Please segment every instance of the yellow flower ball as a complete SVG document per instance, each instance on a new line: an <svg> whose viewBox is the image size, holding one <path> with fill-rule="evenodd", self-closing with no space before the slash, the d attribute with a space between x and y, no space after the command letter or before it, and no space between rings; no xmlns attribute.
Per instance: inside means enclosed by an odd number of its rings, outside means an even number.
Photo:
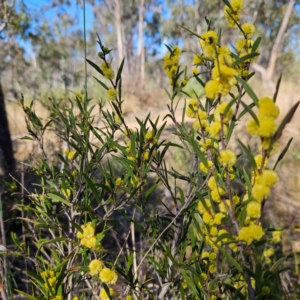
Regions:
<svg viewBox="0 0 300 300"><path fill-rule="evenodd" d="M221 200L221 195L222 197L225 193L225 191L221 188L216 188L212 190L211 191L211 197L213 201L219 203Z"/></svg>
<svg viewBox="0 0 300 300"><path fill-rule="evenodd" d="M103 72L105 77L110 80L114 79L115 75L114 71L110 68L106 68L108 69L104 69Z"/></svg>
<svg viewBox="0 0 300 300"><path fill-rule="evenodd" d="M252 196L256 201L260 202L265 199L270 195L270 188L268 186L260 184L255 184L252 188Z"/></svg>
<svg viewBox="0 0 300 300"><path fill-rule="evenodd" d="M81 245L86 247L90 249L92 248L96 248L96 238L94 235L93 237L87 238L83 237L85 238L81 239Z"/></svg>
<svg viewBox="0 0 300 300"><path fill-rule="evenodd" d="M205 88L206 97L209 99L213 100L219 97L219 90L220 84L219 82L214 80L211 80L206 83Z"/></svg>
<svg viewBox="0 0 300 300"><path fill-rule="evenodd" d="M201 56L202 55L196 54L195 54L193 58L193 60L192 64L195 65L199 65L203 64L203 60Z"/></svg>
<svg viewBox="0 0 300 300"><path fill-rule="evenodd" d="M197 118L198 108L199 107L198 102L196 99L193 99L189 101L186 109L186 115L191 118Z"/></svg>
<svg viewBox="0 0 300 300"><path fill-rule="evenodd" d="M218 104L216 108L215 107L214 115L215 121L220 121L221 119L221 115L223 115L223 122L226 123L227 123L232 119L233 115L233 110L231 106L227 111L226 114L224 114L227 106L228 106L229 103L227 102L223 102L219 104Z"/></svg>
<svg viewBox="0 0 300 300"><path fill-rule="evenodd" d="M210 264L209 268L209 272L212 274L216 272L217 270L216 264Z"/></svg>
<svg viewBox="0 0 300 300"><path fill-rule="evenodd" d="M224 166L222 167L231 167L235 165L236 161L237 160L236 155L232 150L226 149L225 150L221 150L220 154L218 158L219 162Z"/></svg>
<svg viewBox="0 0 300 300"><path fill-rule="evenodd" d="M254 240L258 241L259 240L263 237L264 233L262 228L261 225L251 224L249 226L241 228L239 234L239 240L245 241L249 246Z"/></svg>
<svg viewBox="0 0 300 300"><path fill-rule="evenodd" d="M221 224L222 220L225 216L224 214L220 212L221 213L217 213L214 217L214 224L219 225Z"/></svg>
<svg viewBox="0 0 300 300"><path fill-rule="evenodd" d="M103 268L100 273L99 278L101 281L107 284L115 284L117 281L118 277L117 273L112 270L108 268Z"/></svg>
<svg viewBox="0 0 300 300"><path fill-rule="evenodd" d="M101 260L95 259L91 261L89 265L89 274L92 276L97 275L101 272L103 268L103 264Z"/></svg>
<svg viewBox="0 0 300 300"><path fill-rule="evenodd" d="M237 81L235 77L233 76L237 75L237 71L236 70L225 65L220 65L217 67L213 68L212 73L212 80L228 84L229 86L233 86L237 84Z"/></svg>
<svg viewBox="0 0 300 300"><path fill-rule="evenodd" d="M280 111L279 112L279 107L276 105L272 99L268 97L264 97L264 98L259 99L258 105L259 109L259 114L263 116L272 118L276 119L279 115Z"/></svg>
<svg viewBox="0 0 300 300"><path fill-rule="evenodd" d="M211 208L211 203L209 199L204 199L205 206L202 202L203 201L198 201L198 210L200 214L204 214L204 213L208 211L206 210Z"/></svg>
<svg viewBox="0 0 300 300"><path fill-rule="evenodd" d="M259 126L258 125L253 118L251 118L247 121L246 126L246 128L250 135L257 135L258 133Z"/></svg>
<svg viewBox="0 0 300 300"><path fill-rule="evenodd" d="M243 31L246 38L249 39L250 39L254 36L255 32L255 26L251 23L243 23L241 27Z"/></svg>
<svg viewBox="0 0 300 300"><path fill-rule="evenodd" d="M110 300L110 297L109 296L114 296L115 293L113 289L111 288L109 288L109 295L106 292L104 288L101 288L99 296L100 298L100 300Z"/></svg>
<svg viewBox="0 0 300 300"><path fill-rule="evenodd" d="M212 225L213 223L213 217L207 212L205 212L202 217L203 222L208 225Z"/></svg>
<svg viewBox="0 0 300 300"><path fill-rule="evenodd" d="M107 97L108 99L113 101L114 100L115 100L117 96L117 92L116 89L112 88L109 88L107 91Z"/></svg>
<svg viewBox="0 0 300 300"><path fill-rule="evenodd" d="M275 134L276 130L276 126L275 122L273 118L263 117L265 116L258 115L259 125L257 133L257 135L263 138L269 138L273 136Z"/></svg>
<svg viewBox="0 0 300 300"><path fill-rule="evenodd" d="M251 201L247 206L246 210L247 212L247 216L250 216L248 217L256 219L259 218L261 215L261 204L259 202L255 201Z"/></svg>
<svg viewBox="0 0 300 300"><path fill-rule="evenodd" d="M213 162L211 161L207 161L208 167L208 169L203 162L200 162L199 167L199 168L202 172L207 174L211 169L213 165Z"/></svg>

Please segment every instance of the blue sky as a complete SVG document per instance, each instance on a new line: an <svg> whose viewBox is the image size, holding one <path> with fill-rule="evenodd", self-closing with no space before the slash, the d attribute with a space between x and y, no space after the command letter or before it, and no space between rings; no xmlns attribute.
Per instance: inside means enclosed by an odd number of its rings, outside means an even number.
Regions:
<svg viewBox="0 0 300 300"><path fill-rule="evenodd" d="M74 18L76 22L76 26L73 27L73 29L79 28L83 30L84 19L83 14L83 7L76 4L76 1L70 0L71 5L69 6L63 5L65 6L57 5L56 7L50 8L53 1L51 0L24 0L23 3L25 4L29 14L33 16L38 14L41 15L41 19L36 21L34 25L38 25L41 20L48 20L48 22L52 22L53 20L57 20L60 12L63 13L65 9L68 13L68 14ZM91 29L93 24L94 17L91 4L86 3L86 29L87 31ZM24 48L26 52L29 56L33 56L33 50L30 42L23 40L19 40L20 45ZM19 11L20 0L16 2L16 10Z"/></svg>

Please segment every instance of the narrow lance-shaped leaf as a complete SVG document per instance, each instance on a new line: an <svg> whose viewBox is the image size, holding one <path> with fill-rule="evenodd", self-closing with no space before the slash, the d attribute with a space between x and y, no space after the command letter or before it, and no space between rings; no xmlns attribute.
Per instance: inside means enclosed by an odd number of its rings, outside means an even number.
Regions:
<svg viewBox="0 0 300 300"><path fill-rule="evenodd" d="M253 168L256 168L256 163L254 159L253 155L249 148L247 147L238 139L238 141L242 147L244 151L245 151L248 158Z"/></svg>
<svg viewBox="0 0 300 300"><path fill-rule="evenodd" d="M252 99L256 105L257 107L258 105L258 100L259 102L258 98L254 92L248 84L248 83L238 76L235 76L235 77L239 83L241 83L244 88L248 94Z"/></svg>
<svg viewBox="0 0 300 300"><path fill-rule="evenodd" d="M259 126L259 121L255 113L252 111L251 106L250 106L246 104L242 101L240 101L243 106L248 113L249 111L249 113L255 121L258 126Z"/></svg>
<svg viewBox="0 0 300 300"><path fill-rule="evenodd" d="M117 84L121 77L122 72L124 64L125 58L123 58L123 59L118 70L117 76L116 79L116 84Z"/></svg>
<svg viewBox="0 0 300 300"><path fill-rule="evenodd" d="M251 53L257 52L255 51L257 50L260 43L262 39L261 37L258 37L255 41L251 49Z"/></svg>
<svg viewBox="0 0 300 300"><path fill-rule="evenodd" d="M282 77L282 74L281 74L277 82L276 87L276 88L273 98L274 103L276 103L277 98L278 94L281 81Z"/></svg>
<svg viewBox="0 0 300 300"><path fill-rule="evenodd" d="M178 25L189 32L193 35L201 39L201 37L196 33L181 25Z"/></svg>
<svg viewBox="0 0 300 300"><path fill-rule="evenodd" d="M287 151L288 150L291 143L293 139L294 138L290 138L290 139L285 147L278 157L278 158L273 168L273 170L275 170L278 164L284 157Z"/></svg>
<svg viewBox="0 0 300 300"><path fill-rule="evenodd" d="M107 90L109 89L103 82L95 77L94 77L99 84Z"/></svg>
<svg viewBox="0 0 300 300"><path fill-rule="evenodd" d="M284 127L285 129L286 124L290 122L296 111L299 105L300 101L298 101L290 110L285 117L279 126L276 133L275 134L273 138L273 142L274 142L280 138L282 134Z"/></svg>
<svg viewBox="0 0 300 300"><path fill-rule="evenodd" d="M99 66L98 66L94 63L88 59L85 60L92 66L92 67L96 69L96 71L100 73L102 75L104 75L103 71L101 70Z"/></svg>

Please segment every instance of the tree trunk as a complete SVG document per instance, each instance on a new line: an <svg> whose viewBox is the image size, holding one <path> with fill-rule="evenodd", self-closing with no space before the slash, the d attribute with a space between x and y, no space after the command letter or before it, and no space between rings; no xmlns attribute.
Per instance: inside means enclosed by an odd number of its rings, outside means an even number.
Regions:
<svg viewBox="0 0 300 300"><path fill-rule="evenodd" d="M282 41L283 36L287 28L288 24L288 22L293 11L294 3L295 5L295 0L290 0L287 6L284 17L283 19L274 44L271 53L267 69L266 76L267 81L271 81L274 73L276 62L277 57L280 45Z"/></svg>
<svg viewBox="0 0 300 300"><path fill-rule="evenodd" d="M123 43L122 39L121 22L121 13L120 4L119 0L114 0L114 11L115 25L117 37L118 56L118 64L120 65L122 61L123 57Z"/></svg>
<svg viewBox="0 0 300 300"><path fill-rule="evenodd" d="M140 0L139 18L138 29L139 40L138 53L140 72L140 84L142 88L144 88L145 76L145 50L144 46L143 29L144 16L145 6L144 0Z"/></svg>
<svg viewBox="0 0 300 300"><path fill-rule="evenodd" d="M254 70L260 72L265 86L268 87L275 88L272 78L274 74L276 63L277 58L280 47L282 43L282 39L288 25L288 22L293 11L295 0L290 0L288 4L281 24L271 51L270 57L267 68L265 68L255 63L251 65Z"/></svg>
<svg viewBox="0 0 300 300"><path fill-rule="evenodd" d="M7 117L5 108L4 95L1 83L1 80L0 83L0 153L1 151L0 156L3 158L1 162L1 167L4 171L5 178L10 173L14 172L15 168L15 159L14 159L12 143L10 133Z"/></svg>

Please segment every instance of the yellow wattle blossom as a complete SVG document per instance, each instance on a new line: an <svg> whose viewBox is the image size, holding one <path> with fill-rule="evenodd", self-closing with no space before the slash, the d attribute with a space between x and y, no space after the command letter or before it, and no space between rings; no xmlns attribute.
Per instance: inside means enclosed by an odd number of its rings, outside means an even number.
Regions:
<svg viewBox="0 0 300 300"><path fill-rule="evenodd" d="M232 59L230 48L227 46L220 46L218 50L218 55L216 60L215 63L216 66L220 64L220 65L224 65L231 66L233 62L233 57Z"/></svg>
<svg viewBox="0 0 300 300"><path fill-rule="evenodd" d="M148 141L152 139L153 137L153 133L151 132L147 132L145 136L146 140L148 140Z"/></svg>
<svg viewBox="0 0 300 300"><path fill-rule="evenodd" d="M93 224L90 222L87 223L80 226L82 227L83 232L77 232L77 239L78 237L81 241L80 242L81 245L86 247L89 248L96 248L96 242L95 229L95 225L91 225Z"/></svg>
<svg viewBox="0 0 300 300"><path fill-rule="evenodd" d="M110 296L109 298L110 295L111 297L114 296L115 293L113 289L111 288L109 288L109 295L106 292L104 288L101 288L99 296L100 298L100 300L110 300Z"/></svg>
<svg viewBox="0 0 300 300"><path fill-rule="evenodd" d="M231 167L235 165L237 159L235 154L234 151L227 149L220 151L220 156L219 154L218 160L223 166L224 167Z"/></svg>
<svg viewBox="0 0 300 300"><path fill-rule="evenodd" d="M241 27L243 31L246 38L249 39L250 39L254 36L255 32L255 26L251 23L243 23Z"/></svg>
<svg viewBox="0 0 300 300"><path fill-rule="evenodd" d="M122 183L122 178L120 177L118 177L115 182L116 187L117 186L120 186Z"/></svg>
<svg viewBox="0 0 300 300"><path fill-rule="evenodd" d="M220 82L224 84L228 84L229 86L233 86L237 84L237 81L235 77L233 76L237 75L237 71L236 70L225 65L221 65L214 67L212 71L212 80L214 80Z"/></svg>
<svg viewBox="0 0 300 300"><path fill-rule="evenodd" d="M205 212L202 217L203 222L208 225L212 225L213 223L213 218L211 214L207 212Z"/></svg>
<svg viewBox="0 0 300 300"><path fill-rule="evenodd" d="M200 162L199 167L200 170L204 173L208 173L211 169L213 165L213 162L211 161L207 161L208 167L208 169L203 162Z"/></svg>
<svg viewBox="0 0 300 300"><path fill-rule="evenodd" d="M217 81L211 80L206 83L205 88L206 97L212 100L213 100L219 97L220 92L219 91L220 83Z"/></svg>
<svg viewBox="0 0 300 300"><path fill-rule="evenodd" d="M252 202L248 203L246 210L247 212L247 216L249 216L251 218L258 219L261 215L261 203L260 203L256 201L250 201Z"/></svg>
<svg viewBox="0 0 300 300"><path fill-rule="evenodd" d="M112 270L108 268L103 268L100 273L99 278L101 281L107 284L115 284L117 281L118 277L117 273Z"/></svg>
<svg viewBox="0 0 300 300"><path fill-rule="evenodd" d="M263 170L261 175L259 176L257 176L257 178L256 182L267 186L270 187L276 184L279 178L276 172L272 170L268 170L267 169Z"/></svg>
<svg viewBox="0 0 300 300"><path fill-rule="evenodd" d="M122 124L122 120L118 114L115 114L114 116L114 120L117 124L121 125L119 124Z"/></svg>
<svg viewBox="0 0 300 300"><path fill-rule="evenodd" d="M225 196L226 191L225 193L224 189L220 188L214 188L216 189L212 189L211 192L211 197L213 201L219 203L221 200L221 198L224 194Z"/></svg>
<svg viewBox="0 0 300 300"><path fill-rule="evenodd" d="M209 268L209 272L212 274L216 272L217 270L216 264L210 264Z"/></svg>
<svg viewBox="0 0 300 300"><path fill-rule="evenodd" d="M111 69L111 64L106 64L108 63L103 62L100 67L100 68L103 72L105 77L110 80L112 80L115 76L115 74L112 68Z"/></svg>
<svg viewBox="0 0 300 300"><path fill-rule="evenodd" d="M269 138L273 136L275 134L276 130L276 125L274 119L258 115L259 124L258 128L257 135L263 138Z"/></svg>
<svg viewBox="0 0 300 300"><path fill-rule="evenodd" d="M222 220L225 216L223 213L219 212L220 213L215 214L214 219L214 224L219 225L221 224Z"/></svg>
<svg viewBox="0 0 300 300"><path fill-rule="evenodd" d="M210 177L207 184L210 189L212 190L218 187L217 182L215 178L216 177L211 176L213 177Z"/></svg>
<svg viewBox="0 0 300 300"><path fill-rule="evenodd" d="M233 111L232 106L227 110L226 114L224 114L227 107L229 103L227 102L220 102L222 103L218 104L214 111L214 117L216 121L220 121L221 117L222 114L223 116L223 122L226 123L227 123L232 119L233 115Z"/></svg>
<svg viewBox="0 0 300 300"><path fill-rule="evenodd" d="M262 160L263 158L261 154L257 154L259 155L254 156L254 159L256 163L257 169L260 169L262 164ZM266 156L264 160L264 167L263 165L264 169L268 164L268 159Z"/></svg>
<svg viewBox="0 0 300 300"><path fill-rule="evenodd" d="M199 74L199 69L197 67L193 67L192 70L192 74L195 75Z"/></svg>
<svg viewBox="0 0 300 300"><path fill-rule="evenodd" d="M143 155L143 157L144 161L148 161L149 159L149 153L147 150Z"/></svg>
<svg viewBox="0 0 300 300"><path fill-rule="evenodd" d="M197 118L198 108L199 108L198 101L195 99L191 99L188 103L186 110L186 115L191 118Z"/></svg>
<svg viewBox="0 0 300 300"><path fill-rule="evenodd" d="M218 230L216 226L212 226L210 229L209 234L212 236L217 236L218 232Z"/></svg>
<svg viewBox="0 0 300 300"><path fill-rule="evenodd" d="M48 270L41 272L41 274L40 274L45 283L44 282L44 287L47 292L49 290L49 287L54 294L55 290L55 287L57 279L53 270Z"/></svg>
<svg viewBox="0 0 300 300"><path fill-rule="evenodd" d="M196 130L200 130L200 128L204 129L205 130L209 125L209 124L208 120L203 120L197 119L193 124L193 128Z"/></svg>
<svg viewBox="0 0 300 300"><path fill-rule="evenodd" d="M280 243L281 241L281 231L274 231L272 234L272 238L271 242L274 243Z"/></svg>
<svg viewBox="0 0 300 300"><path fill-rule="evenodd" d="M195 54L193 58L193 60L192 64L195 65L199 65L203 64L203 60L201 55L197 54Z"/></svg>
<svg viewBox="0 0 300 300"><path fill-rule="evenodd" d="M109 88L107 91L107 97L108 99L113 101L114 100L115 100L117 96L117 92L116 89L112 88Z"/></svg>
<svg viewBox="0 0 300 300"><path fill-rule="evenodd" d="M101 260L95 259L91 261L89 265L89 273L91 276L98 275L99 275L103 268L103 262Z"/></svg>
<svg viewBox="0 0 300 300"><path fill-rule="evenodd" d="M203 214L208 211L211 207L211 203L209 199L204 199L205 206L201 201L198 201L198 205L197 207L200 214Z"/></svg>
<svg viewBox="0 0 300 300"><path fill-rule="evenodd" d="M251 224L249 226L241 228L239 234L239 240L245 241L249 246L254 240L258 241L259 240L263 237L264 233L262 228L261 225Z"/></svg>
<svg viewBox="0 0 300 300"><path fill-rule="evenodd" d="M67 157L69 160L73 160L74 158L77 153L76 151L69 151L69 154L68 152Z"/></svg>
<svg viewBox="0 0 300 300"><path fill-rule="evenodd" d="M231 28L237 28L236 22L239 23L239 18L241 14L241 12L244 6L244 1L242 0L233 0L230 2L231 8L227 6L224 7L224 14L227 19L228 26Z"/></svg>
<svg viewBox="0 0 300 300"><path fill-rule="evenodd" d="M251 40L241 39L239 39L236 41L235 48L239 53L246 51L248 52L252 47L253 45L253 41Z"/></svg>
<svg viewBox="0 0 300 300"><path fill-rule="evenodd" d="M218 40L218 36L216 32L214 31L209 31L207 32L202 34L200 40L200 44L202 48L203 54L206 58L215 58L216 54Z"/></svg>
<svg viewBox="0 0 300 300"><path fill-rule="evenodd" d="M252 189L251 193L253 198L257 201L260 202L265 199L270 195L270 188L268 186L260 184L255 184L252 188Z"/></svg>
<svg viewBox="0 0 300 300"><path fill-rule="evenodd" d="M276 119L279 115L280 111L279 112L279 107L276 105L272 99L268 97L264 97L264 98L259 99L258 106L259 110L259 114L264 116Z"/></svg>
<svg viewBox="0 0 300 300"><path fill-rule="evenodd" d="M63 297L61 295L57 295L53 298L51 299L53 300L63 300Z"/></svg>

